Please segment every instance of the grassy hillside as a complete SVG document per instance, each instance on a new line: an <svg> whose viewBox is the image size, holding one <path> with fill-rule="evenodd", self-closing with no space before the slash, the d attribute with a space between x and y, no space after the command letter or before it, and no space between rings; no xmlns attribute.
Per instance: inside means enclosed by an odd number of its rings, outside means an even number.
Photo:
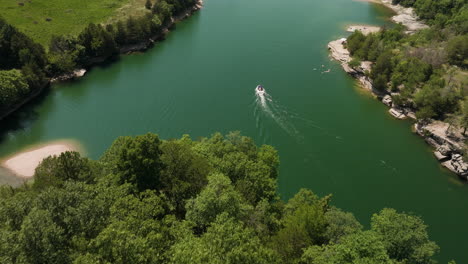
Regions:
<svg viewBox="0 0 468 264"><path fill-rule="evenodd" d="M146 0L78 0L21 0L17 1L11 0L0 0L0 16L2 16L11 24L29 36L35 41L47 47L52 35L77 34L83 30L90 23L104 23L108 21L115 21L130 15L139 16L147 12L144 6Z"/></svg>

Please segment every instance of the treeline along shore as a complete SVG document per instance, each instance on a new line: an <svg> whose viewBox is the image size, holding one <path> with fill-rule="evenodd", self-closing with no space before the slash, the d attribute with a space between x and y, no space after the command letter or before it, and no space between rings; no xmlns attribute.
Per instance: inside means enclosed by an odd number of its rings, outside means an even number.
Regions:
<svg viewBox="0 0 468 264"><path fill-rule="evenodd" d="M330 42L328 46L332 57L340 63L345 71L359 80L360 84L371 92L386 105L390 107L389 113L396 118L401 119L410 118L415 120L414 131L425 138L427 143L434 147L434 155L443 165L464 179L468 180L468 152L466 132L468 125L468 7L467 1L459 0L438 1L434 0L380 0L375 2L383 4L398 13L392 19L397 25L392 28L383 28L376 33L374 27L364 26L350 26L354 31L350 36Z"/></svg>
<svg viewBox="0 0 468 264"><path fill-rule="evenodd" d="M52 36L49 46L45 47L35 42L28 36L20 31L0 17L0 120L12 113L38 95L53 82L68 80L83 76L88 68L94 65L105 62L122 54L144 50L152 46L154 42L163 39L173 25L178 21L182 20L201 8L203 0L166 0L154 2L147 0L145 6L148 11L145 15L137 17L130 16L125 19L114 23L105 24L97 24L91 23L87 26L77 35L70 35Z"/></svg>

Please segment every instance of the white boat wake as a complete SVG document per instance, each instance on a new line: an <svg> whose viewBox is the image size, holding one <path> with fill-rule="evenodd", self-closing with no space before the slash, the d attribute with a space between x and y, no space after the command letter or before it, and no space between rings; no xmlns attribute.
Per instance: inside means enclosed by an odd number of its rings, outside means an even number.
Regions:
<svg viewBox="0 0 468 264"><path fill-rule="evenodd" d="M299 141L304 141L304 136L298 129L293 122L294 120L307 125L307 126L311 126L321 131L328 136L330 136L338 140L343 139L339 136L336 136L329 133L328 131L311 120L302 117L297 114L290 111L285 107L280 104L279 102L275 101L271 95L267 93L265 89L260 85L255 88L256 104L257 107L255 108L254 113L256 117L257 128L263 129L260 124L260 118L258 114L260 112L258 108L267 116L270 118L278 125L288 134L292 137Z"/></svg>

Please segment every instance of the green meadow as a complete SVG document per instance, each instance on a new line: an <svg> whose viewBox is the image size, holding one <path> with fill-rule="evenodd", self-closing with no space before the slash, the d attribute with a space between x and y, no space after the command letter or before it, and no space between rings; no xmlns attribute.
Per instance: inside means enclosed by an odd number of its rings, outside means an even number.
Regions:
<svg viewBox="0 0 468 264"><path fill-rule="evenodd" d="M106 23L110 21L117 21L123 18L131 15L138 16L148 12L145 8L145 0L42 0L22 0L18 1L12 0L0 0L0 15L4 17L7 21L31 37L36 41L47 47L52 35L77 34L89 23Z"/></svg>

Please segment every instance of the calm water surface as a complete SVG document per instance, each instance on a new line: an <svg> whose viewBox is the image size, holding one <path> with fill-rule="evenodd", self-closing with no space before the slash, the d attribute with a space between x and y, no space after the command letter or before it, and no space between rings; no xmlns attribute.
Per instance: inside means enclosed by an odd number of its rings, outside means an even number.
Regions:
<svg viewBox="0 0 468 264"><path fill-rule="evenodd" d="M441 169L422 139L410 132L410 122L395 121L389 116L385 107L355 86L355 82L342 71L337 63L330 61L326 48L328 41L344 36L345 25L350 23L385 24L389 15L384 8L366 3L347 0L205 0L204 10L178 25L165 41L146 53L127 56L108 66L95 68L77 82L53 86L50 93L0 124L0 156L8 155L31 145L57 139L77 139L82 143L90 157L97 159L117 136L156 132L163 138L177 138L187 133L195 139L219 131L224 133L237 130L261 143L271 144L279 150L281 161L279 188L283 198L289 198L302 187L310 188L320 195L334 193L334 204L354 213L359 220L368 225L371 214L386 206L421 215L430 227L430 235L442 248L439 258L442 263L454 258L460 263L468 263L468 230L464 227L468 220L468 188L453 175ZM269 95L263 106L254 93L254 87L260 83L264 85ZM329 69L330 73L320 73Z"/></svg>

